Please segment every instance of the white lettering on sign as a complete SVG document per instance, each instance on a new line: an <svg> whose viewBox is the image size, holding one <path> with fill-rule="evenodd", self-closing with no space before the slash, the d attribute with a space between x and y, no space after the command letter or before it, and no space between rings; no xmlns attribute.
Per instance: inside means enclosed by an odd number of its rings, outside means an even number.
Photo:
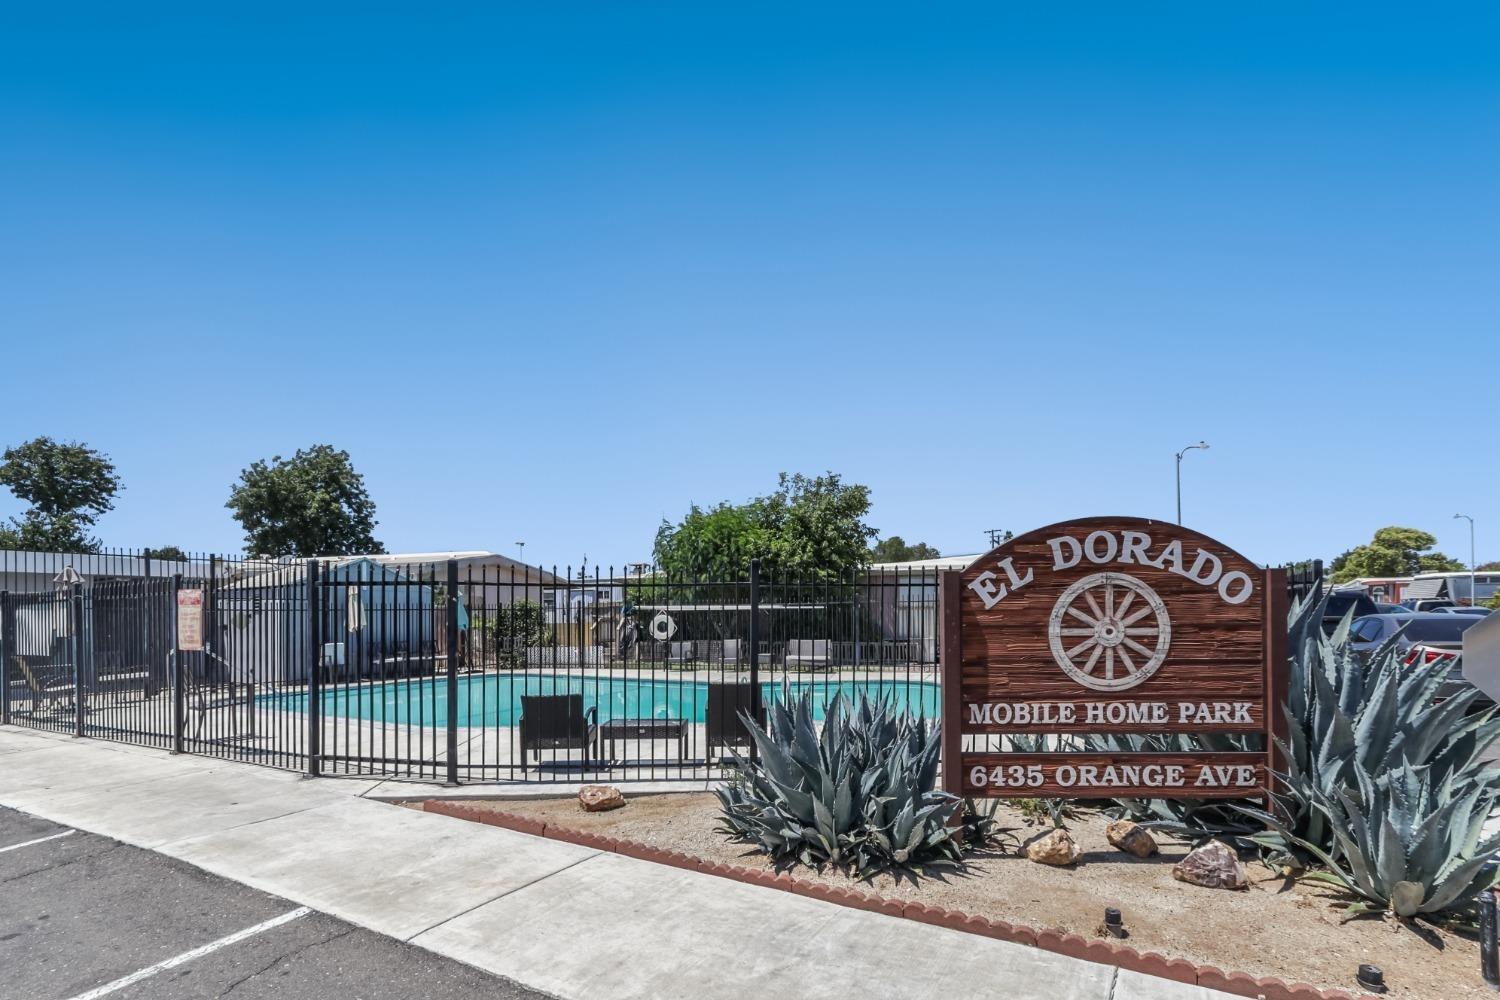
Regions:
<svg viewBox="0 0 1500 1000"><path fill-rule="evenodd" d="M1190 563L1186 564L1182 541L1170 540L1153 557L1150 553L1153 543L1149 533L1131 529L1117 533L1099 529L1088 534L1082 542L1070 535L1060 535L1046 540L1052 555L1053 572L1077 567L1085 558L1096 566L1111 563L1148 566L1165 570L1205 587L1214 587L1224 602L1234 605L1246 603L1254 593L1255 585L1248 573L1236 570L1225 573L1221 557L1203 549L1195 550ZM996 562L996 568L1004 573L1007 582L1000 582L1000 573L985 569L968 585L980 598L986 610L992 609L1011 593L1032 582L1035 572L1029 568L1020 574L1015 568L1012 555Z"/></svg>
<svg viewBox="0 0 1500 1000"><path fill-rule="evenodd" d="M969 585L980 597L988 611L1011 591L1022 587L1034 580L1034 571L1028 569L1024 576L1018 575L1013 564L1013 557L1008 556L996 563L1005 572L1009 582L1009 587L1003 584L997 585L994 581L998 578L993 571L984 571Z"/></svg>
<svg viewBox="0 0 1500 1000"><path fill-rule="evenodd" d="M1178 702L1174 713L1171 703L1156 701L1107 701L1065 702L968 702L966 717L969 726L1045 726L1082 724L1102 732L1113 726L1127 725L1163 727L1175 721L1178 726L1255 727L1251 713L1254 702Z"/></svg>

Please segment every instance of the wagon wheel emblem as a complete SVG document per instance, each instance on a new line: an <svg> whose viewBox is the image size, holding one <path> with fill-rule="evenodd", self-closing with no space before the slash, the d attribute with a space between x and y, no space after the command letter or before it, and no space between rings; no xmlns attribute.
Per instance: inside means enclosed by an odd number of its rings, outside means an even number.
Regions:
<svg viewBox="0 0 1500 1000"><path fill-rule="evenodd" d="M1123 691L1147 680L1162 664L1170 645L1171 629L1168 611L1158 595L1140 580L1122 573L1097 573L1075 582L1061 594L1050 615L1048 629L1050 648L1057 663L1074 681L1098 691Z"/></svg>

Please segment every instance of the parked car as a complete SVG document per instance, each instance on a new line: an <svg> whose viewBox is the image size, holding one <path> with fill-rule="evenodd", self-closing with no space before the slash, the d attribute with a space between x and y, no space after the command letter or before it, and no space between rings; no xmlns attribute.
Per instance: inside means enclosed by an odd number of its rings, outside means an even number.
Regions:
<svg viewBox="0 0 1500 1000"><path fill-rule="evenodd" d="M1426 599L1408 599L1401 602L1403 607L1415 612L1428 612L1455 606L1453 601L1443 598L1428 598Z"/></svg>
<svg viewBox="0 0 1500 1000"><path fill-rule="evenodd" d="M1484 617L1491 613L1491 609L1482 607L1460 606L1453 606L1436 609L1435 613L1454 615L1466 615L1480 617Z"/></svg>
<svg viewBox="0 0 1500 1000"><path fill-rule="evenodd" d="M1375 601L1377 613L1382 614L1406 614L1411 612L1404 605Z"/></svg>
<svg viewBox="0 0 1500 1000"><path fill-rule="evenodd" d="M1352 624L1350 632L1350 649L1362 659L1366 659L1385 642L1395 637L1398 658L1406 668L1417 668L1461 656L1463 632L1481 620L1480 616L1409 612L1404 614L1379 614L1362 617ZM1451 675L1440 690L1441 696L1451 696L1466 687L1468 682L1463 679L1460 671Z"/></svg>
<svg viewBox="0 0 1500 1000"><path fill-rule="evenodd" d="M1378 609L1374 601L1362 589L1334 590L1329 596L1325 607L1322 625L1325 634L1331 635L1345 616L1352 610L1355 618L1378 614Z"/></svg>

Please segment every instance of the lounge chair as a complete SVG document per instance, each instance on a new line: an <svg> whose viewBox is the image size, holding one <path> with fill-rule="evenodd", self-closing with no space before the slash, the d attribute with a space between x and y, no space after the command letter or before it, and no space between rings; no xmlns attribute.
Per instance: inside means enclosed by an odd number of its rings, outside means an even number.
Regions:
<svg viewBox="0 0 1500 1000"><path fill-rule="evenodd" d="M691 641L683 641L679 642L669 642L668 647L668 662L676 664L691 662L694 658L694 650L695 644Z"/></svg>
<svg viewBox="0 0 1500 1000"><path fill-rule="evenodd" d="M717 644L719 655L715 658L721 666L734 665L737 669L741 656L739 639L726 639Z"/></svg>
<svg viewBox="0 0 1500 1000"><path fill-rule="evenodd" d="M526 767L525 755L529 750L540 763L542 749L580 749L584 751L583 768L588 769L592 761L598 759L601 753L599 745L597 707L584 708L582 694L521 696L522 713L519 725L523 771Z"/></svg>
<svg viewBox="0 0 1500 1000"><path fill-rule="evenodd" d="M710 682L708 686L705 721L706 737L706 751L709 763L715 762L715 748L751 747L752 740L741 713L749 715L753 712L754 685L743 682L717 683ZM764 727L766 717L764 701L756 720Z"/></svg>
<svg viewBox="0 0 1500 1000"><path fill-rule="evenodd" d="M788 669L806 667L815 669L828 667L830 663L830 639L794 639L786 641L785 664Z"/></svg>

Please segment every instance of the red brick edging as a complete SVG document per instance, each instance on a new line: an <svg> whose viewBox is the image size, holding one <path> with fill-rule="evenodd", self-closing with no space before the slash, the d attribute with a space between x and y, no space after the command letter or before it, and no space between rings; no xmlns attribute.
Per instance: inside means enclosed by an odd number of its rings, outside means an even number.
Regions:
<svg viewBox="0 0 1500 1000"><path fill-rule="evenodd" d="M793 893L861 909L1035 947L1092 962L1117 966L1146 974L1247 997L1268 1000L1357 1000L1357 995L1340 990L1324 990L1305 984L1289 984L1275 977L1259 977L1194 964L1099 938L1092 939L1054 929L1037 930L1026 926L797 878L787 873L712 862L635 841L622 840L471 805L462 801L428 800L422 805L425 811L579 845L657 863Z"/></svg>

